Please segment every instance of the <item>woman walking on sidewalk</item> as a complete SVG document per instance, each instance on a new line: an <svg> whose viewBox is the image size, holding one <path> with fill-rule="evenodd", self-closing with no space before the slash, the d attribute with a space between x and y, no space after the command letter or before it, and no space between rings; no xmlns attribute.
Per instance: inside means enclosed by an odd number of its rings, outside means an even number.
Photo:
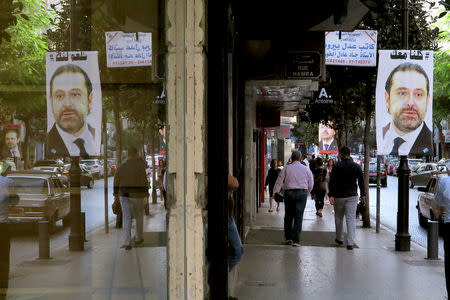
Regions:
<svg viewBox="0 0 450 300"><path fill-rule="evenodd" d="M314 186L311 194L312 194L315 201L316 215L322 218L322 212L324 205L324 199L326 191L326 184L325 177L326 179L327 170L323 166L323 162L322 158L318 157L315 161L315 167L312 172L314 177Z"/></svg>
<svg viewBox="0 0 450 300"><path fill-rule="evenodd" d="M268 173L266 178L265 185L269 187L269 191L270 199L269 201L270 205L268 212L273 212L273 191L275 183L281 170L277 168L277 161L274 159L272 159ZM279 210L279 202L277 202L277 213Z"/></svg>

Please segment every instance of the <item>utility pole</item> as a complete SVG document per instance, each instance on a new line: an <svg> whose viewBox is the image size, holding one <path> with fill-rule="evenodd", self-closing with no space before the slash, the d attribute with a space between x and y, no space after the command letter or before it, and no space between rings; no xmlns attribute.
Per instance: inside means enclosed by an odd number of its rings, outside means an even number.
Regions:
<svg viewBox="0 0 450 300"><path fill-rule="evenodd" d="M398 201L397 224L397 231L395 237L395 251L410 251L410 244L409 223L409 181L410 171L409 169L406 155L400 155L400 163L397 170L398 176ZM403 21L402 36L402 48L406 50L409 48L408 41L409 28L408 15L408 0L402 0L402 17Z"/></svg>

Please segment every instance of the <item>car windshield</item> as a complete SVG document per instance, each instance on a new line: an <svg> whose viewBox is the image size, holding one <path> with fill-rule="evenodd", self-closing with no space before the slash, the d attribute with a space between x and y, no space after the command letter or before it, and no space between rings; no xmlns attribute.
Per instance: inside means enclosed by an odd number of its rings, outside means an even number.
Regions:
<svg viewBox="0 0 450 300"><path fill-rule="evenodd" d="M18 194L48 194L48 187L47 180L41 178L19 177L10 177L14 182L15 189L20 193Z"/></svg>
<svg viewBox="0 0 450 300"><path fill-rule="evenodd" d="M375 163L369 163L369 172L377 172L377 164ZM385 170L385 168L383 164L380 164L380 170L383 171Z"/></svg>
<svg viewBox="0 0 450 300"><path fill-rule="evenodd" d="M35 167L40 166L55 166L59 165L59 162L58 161L44 160L40 160L42 161L37 161L34 165Z"/></svg>
<svg viewBox="0 0 450 300"><path fill-rule="evenodd" d="M422 172L426 170L427 166L426 164L418 164L414 166L411 166L411 168L414 172L418 173Z"/></svg>
<svg viewBox="0 0 450 300"><path fill-rule="evenodd" d="M38 167L37 169L42 171L46 171L55 172L56 170L55 168L51 167Z"/></svg>

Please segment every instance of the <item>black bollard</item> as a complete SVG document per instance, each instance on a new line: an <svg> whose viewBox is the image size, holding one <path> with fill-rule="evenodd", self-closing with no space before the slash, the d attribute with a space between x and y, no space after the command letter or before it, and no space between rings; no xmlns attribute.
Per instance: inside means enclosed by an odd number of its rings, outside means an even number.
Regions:
<svg viewBox="0 0 450 300"><path fill-rule="evenodd" d="M81 219L82 233L84 242L87 242L86 235L86 219L85 212L81 212Z"/></svg>
<svg viewBox="0 0 450 300"><path fill-rule="evenodd" d="M40 221L38 225L39 237L39 259L49 259L50 257L50 240L49 229L49 225L48 221Z"/></svg>
<svg viewBox="0 0 450 300"><path fill-rule="evenodd" d="M427 259L432 260L438 260L438 239L439 223L438 221L434 221L428 220L428 224L427 245Z"/></svg>

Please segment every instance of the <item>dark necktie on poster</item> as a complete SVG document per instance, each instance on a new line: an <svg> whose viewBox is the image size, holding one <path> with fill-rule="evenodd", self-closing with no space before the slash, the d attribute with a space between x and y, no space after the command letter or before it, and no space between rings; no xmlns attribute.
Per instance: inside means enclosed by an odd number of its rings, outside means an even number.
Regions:
<svg viewBox="0 0 450 300"><path fill-rule="evenodd" d="M390 151L390 155L398 155L398 150L401 145L405 142L401 137L398 137L394 139L394 143L391 153Z"/></svg>
<svg viewBox="0 0 450 300"><path fill-rule="evenodd" d="M327 144L323 145L325 146L325 150L328 150L329 145Z"/></svg>
<svg viewBox="0 0 450 300"><path fill-rule="evenodd" d="M81 138L77 138L74 142L78 147L80 150L80 157L83 158L88 158L89 156L86 150L84 145L85 141Z"/></svg>

